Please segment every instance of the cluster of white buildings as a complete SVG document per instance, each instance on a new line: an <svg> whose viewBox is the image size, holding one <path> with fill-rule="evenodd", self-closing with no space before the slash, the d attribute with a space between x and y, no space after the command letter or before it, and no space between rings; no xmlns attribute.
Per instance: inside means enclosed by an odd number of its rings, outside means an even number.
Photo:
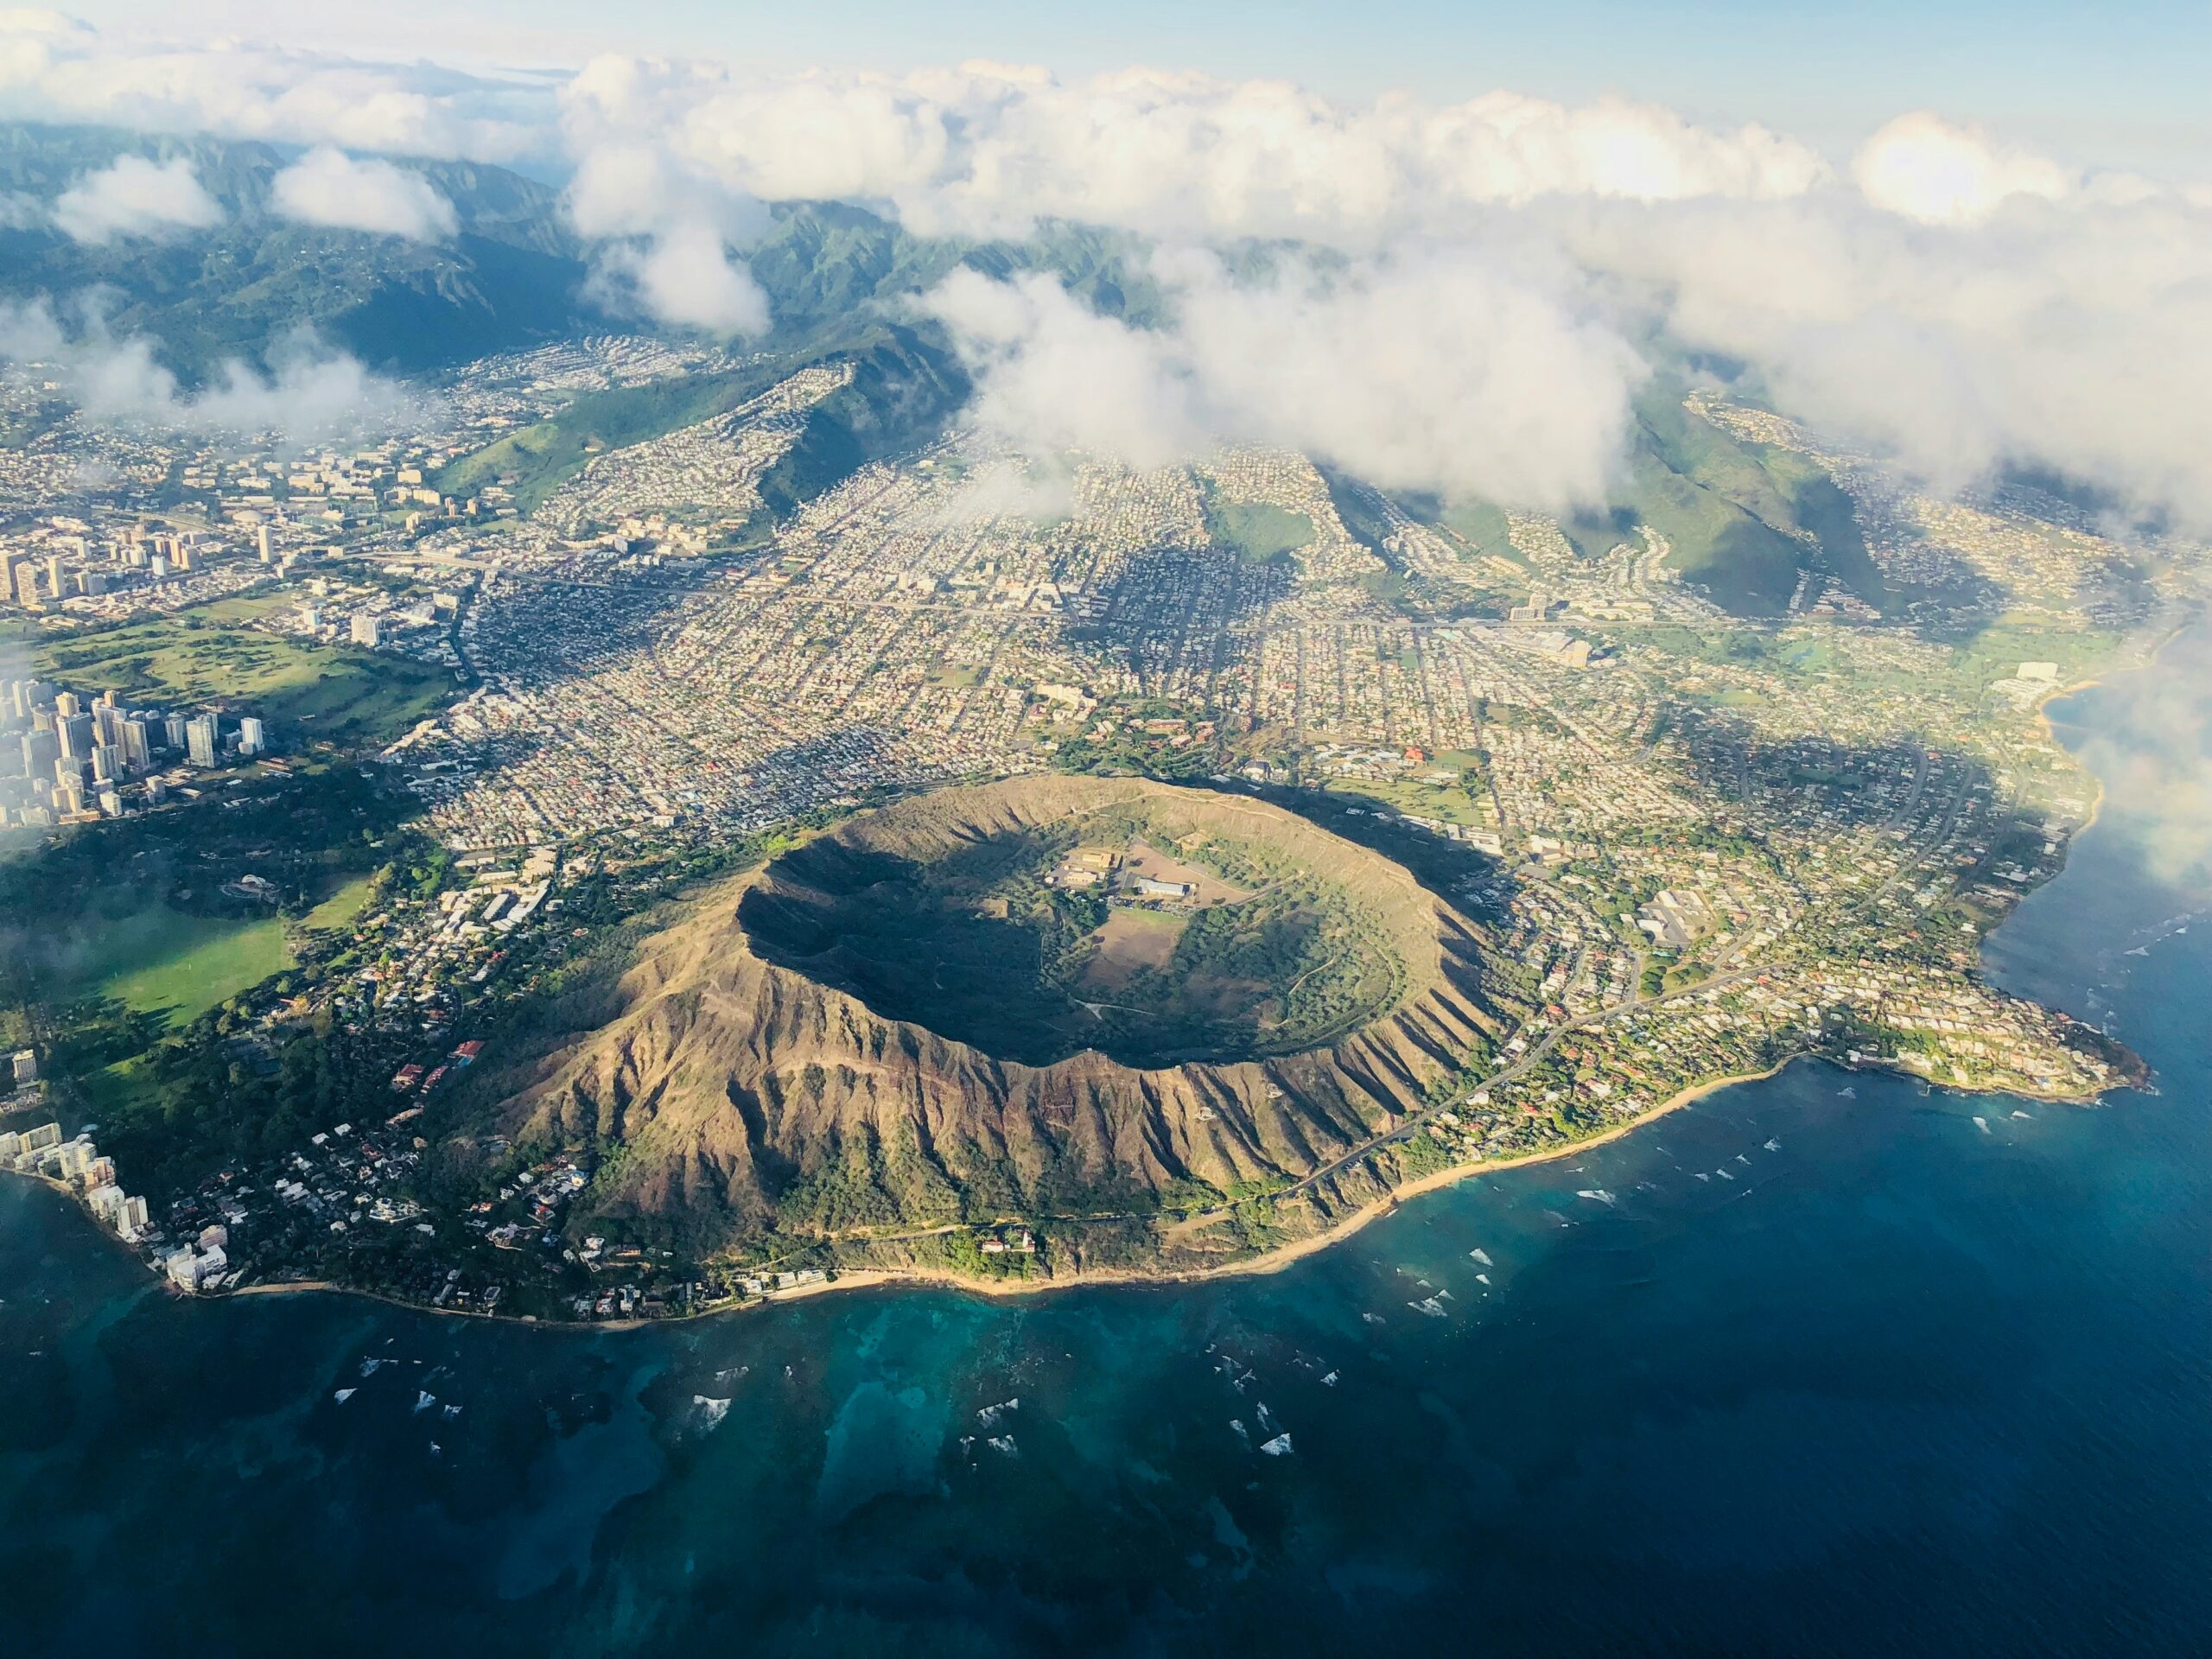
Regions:
<svg viewBox="0 0 2212 1659"><path fill-rule="evenodd" d="M197 770L207 770L268 753L270 743L265 724L258 716L242 715L226 728L219 714L130 707L109 690L89 696L35 679L0 683L0 823L39 826L119 817L137 807L159 804Z"/></svg>
<svg viewBox="0 0 2212 1659"><path fill-rule="evenodd" d="M65 1140L59 1123L51 1122L26 1130L0 1132L0 1166L22 1173L35 1175L67 1186L101 1222L128 1243L139 1243L152 1230L149 1201L143 1196L127 1194L120 1185L113 1160L101 1154L88 1134Z"/></svg>

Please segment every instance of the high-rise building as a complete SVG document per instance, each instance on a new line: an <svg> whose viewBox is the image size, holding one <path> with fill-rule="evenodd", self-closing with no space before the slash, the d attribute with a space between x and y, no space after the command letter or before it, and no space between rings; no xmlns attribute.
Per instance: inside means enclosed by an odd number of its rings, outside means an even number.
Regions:
<svg viewBox="0 0 2212 1659"><path fill-rule="evenodd" d="M48 557L46 563L48 589L53 596L58 599L63 596L65 590L63 561L60 555L54 555Z"/></svg>
<svg viewBox="0 0 2212 1659"><path fill-rule="evenodd" d="M58 694L55 699L56 713L64 717L73 716L79 713L83 707L82 701L76 693L65 691Z"/></svg>
<svg viewBox="0 0 2212 1659"><path fill-rule="evenodd" d="M149 716L142 713L135 713L122 723L120 730L121 747L126 766L133 771L150 768L156 731Z"/></svg>
<svg viewBox="0 0 2212 1659"><path fill-rule="evenodd" d="M263 721L257 717L246 716L241 719L239 731L241 753L245 754L257 754L266 748L265 733Z"/></svg>
<svg viewBox="0 0 2212 1659"><path fill-rule="evenodd" d="M353 644L368 648L375 648L381 643L381 625L378 617L357 613L352 617L350 626L350 637Z"/></svg>
<svg viewBox="0 0 2212 1659"><path fill-rule="evenodd" d="M31 731L22 734L22 741L25 773L34 778L51 776L56 761L60 759L60 748L57 736L51 731Z"/></svg>
<svg viewBox="0 0 2212 1659"><path fill-rule="evenodd" d="M163 717L163 730L166 747L173 750L184 749L188 741L188 718L180 714L170 714Z"/></svg>
<svg viewBox="0 0 2212 1659"><path fill-rule="evenodd" d="M122 756L119 747L104 743L93 745L92 754L93 780L97 784L105 785L117 781L122 772Z"/></svg>
<svg viewBox="0 0 2212 1659"><path fill-rule="evenodd" d="M265 565L275 563L275 554L270 528L264 523L257 529L257 547L259 563Z"/></svg>
<svg viewBox="0 0 2212 1659"><path fill-rule="evenodd" d="M219 729L216 717L211 714L193 718L187 723L186 731L188 753L191 765L202 767L213 767L217 763Z"/></svg>
<svg viewBox="0 0 2212 1659"><path fill-rule="evenodd" d="M95 728L92 715L66 711L56 722L61 754L79 759L88 759L95 742Z"/></svg>

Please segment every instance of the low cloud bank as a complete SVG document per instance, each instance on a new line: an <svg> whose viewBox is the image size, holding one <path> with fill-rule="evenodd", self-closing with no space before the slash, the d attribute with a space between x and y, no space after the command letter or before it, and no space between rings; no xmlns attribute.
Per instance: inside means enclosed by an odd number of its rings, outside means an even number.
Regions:
<svg viewBox="0 0 2212 1659"><path fill-rule="evenodd" d="M270 350L265 371L235 358L221 364L205 385L189 392L156 358L154 343L141 336L116 336L96 309L86 306L67 324L46 302L0 304L0 360L41 365L54 372L72 400L92 419L121 424L199 433L275 434L294 443L332 439L390 429L420 411L420 396L302 330L278 340Z"/></svg>
<svg viewBox="0 0 2212 1659"><path fill-rule="evenodd" d="M1626 343L1667 337L1739 361L1783 410L1882 449L1942 489L2018 464L2056 471L2211 533L2212 190L2075 165L1928 111L1902 115L1842 159L1760 126L1699 124L1662 107L1611 97L1576 107L1500 91L1452 104L1400 95L1344 104L1287 84L1147 68L1074 79L989 61L902 73L748 74L726 66L605 55L567 78L487 75L300 53L140 41L35 12L0 13L0 111L324 146L288 172L282 200L298 218L414 236L446 235L450 215L387 163L346 161L346 151L565 163L574 227L592 243L599 295L652 320L723 334L760 334L774 319L744 259L771 203L834 198L890 213L918 234L1016 238L1052 219L1113 227L1153 240L1177 276L1173 326L1145 335L1023 282L951 287L930 299L979 371L978 418L1041 447L1060 440L1157 456L1226 435L1294 442L1381 479L1529 502L1588 499L1618 461L1626 397L1646 369ZM214 221L195 181L140 161L78 184L50 213L82 240L181 233ZM1258 238L1332 255L1326 279L1296 264L1242 286L1182 260ZM10 200L0 222L41 211Z"/></svg>
<svg viewBox="0 0 2212 1659"><path fill-rule="evenodd" d="M331 228L349 229L434 242L454 235L458 219L451 202L423 177L383 160L354 158L325 145L276 174L272 182L272 206L278 213L295 221Z"/></svg>
<svg viewBox="0 0 2212 1659"><path fill-rule="evenodd" d="M543 79L473 75L424 61L391 65L230 41L196 44L102 30L48 10L0 8L0 111L26 118L108 124L156 132L210 132L226 137L397 154L508 162L545 155L552 100Z"/></svg>
<svg viewBox="0 0 2212 1659"><path fill-rule="evenodd" d="M767 298L742 262L731 255L731 243L752 240L768 226L767 213L760 203L719 191L655 146L642 143L609 142L588 145L568 192L570 217L579 234L604 243L594 261L594 284L603 301L677 326L747 336L765 332L771 324Z"/></svg>
<svg viewBox="0 0 2212 1659"><path fill-rule="evenodd" d="M2212 657L2205 653L2206 632L2202 624L2168 645L2156 673L2120 675L2094 694L2104 708L2079 741L2080 757L2104 784L2119 808L2107 820L2111 834L2126 840L2155 877L2196 906L2212 891Z"/></svg>
<svg viewBox="0 0 2212 1659"><path fill-rule="evenodd" d="M107 167L86 175L62 193L53 206L54 224L74 241L97 245L127 237L153 237L178 232L209 229L223 221L222 208L200 183L191 162L181 156L159 163L137 156L124 155Z"/></svg>
<svg viewBox="0 0 2212 1659"><path fill-rule="evenodd" d="M1002 283L963 270L931 294L925 306L948 326L978 385L971 418L994 435L1028 449L1081 448L1152 466L1201 455L1224 440L1283 444L1387 486L1483 494L1518 504L1561 508L1600 497L1623 451L1633 387L1646 372L1633 349L1607 324L1557 293L1463 254L1375 263L1326 276L1294 265L1257 284L1236 284L1204 255L1160 262L1178 314L1172 327L1147 331L1094 314L1049 278L1032 273Z"/></svg>

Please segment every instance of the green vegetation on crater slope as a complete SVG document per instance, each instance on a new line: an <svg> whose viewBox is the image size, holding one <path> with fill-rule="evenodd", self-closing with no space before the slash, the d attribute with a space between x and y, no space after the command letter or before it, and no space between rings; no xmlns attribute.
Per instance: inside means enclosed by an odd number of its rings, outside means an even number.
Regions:
<svg viewBox="0 0 2212 1659"><path fill-rule="evenodd" d="M785 855L745 895L740 916L755 948L771 960L850 992L887 1017L913 1022L999 1057L1043 1065L1090 1047L1135 1067L1288 1054L1328 1045L1389 1009L1407 982L1382 918L1340 881L1315 874L1278 847L1211 830L1180 834L1141 802L950 841L940 846L890 842L866 825ZM1140 885L1141 871L1169 889L1192 887L1187 894Z"/></svg>

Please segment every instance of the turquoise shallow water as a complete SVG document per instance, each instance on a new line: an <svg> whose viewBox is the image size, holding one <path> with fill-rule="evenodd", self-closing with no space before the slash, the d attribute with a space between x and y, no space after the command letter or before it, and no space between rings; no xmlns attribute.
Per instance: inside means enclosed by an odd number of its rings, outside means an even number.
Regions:
<svg viewBox="0 0 2212 1659"><path fill-rule="evenodd" d="M0 1183L0 1651L41 1654L1160 1653L2204 1653L2212 1639L2212 930L2181 765L2212 721L2171 673L2076 699L2067 731L2115 785L2108 814L1991 948L1993 973L2114 1027L2157 1065L2161 1090L2084 1111L1923 1092L1914 1084L1806 1067L1725 1092L1584 1158L1461 1185L1276 1276L1186 1288L1081 1291L1005 1304L941 1293L861 1292L679 1328L617 1335L449 1321L333 1296L174 1304L44 1192ZM1409 1304L1446 1291L1442 1319Z"/></svg>

